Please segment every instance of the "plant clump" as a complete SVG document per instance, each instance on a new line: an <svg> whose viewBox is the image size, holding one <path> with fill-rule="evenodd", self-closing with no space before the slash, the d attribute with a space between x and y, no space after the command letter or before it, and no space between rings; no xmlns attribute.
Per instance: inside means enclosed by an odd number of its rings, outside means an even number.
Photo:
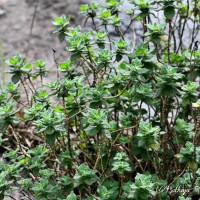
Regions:
<svg viewBox="0 0 200 200"><path fill-rule="evenodd" d="M54 19L55 32L61 42L66 42L66 49L70 54L69 58L57 65L57 73L56 80L47 83L44 78L49 75L48 64L42 60L30 63L19 53L5 61L9 67L12 81L0 92L0 150L2 158L0 165L0 199L10 196L10 191L19 190L23 199L47 200L115 200L144 200L151 199L168 200L172 199L189 200L193 194L199 193L200 171L200 105L199 98L200 52L196 38L199 32L200 23L199 4L195 0L184 2L173 0L152 1L142 0L130 0L130 10L123 11L123 0L106 0L105 4L101 5L97 3L85 4L80 7L81 13L86 17L84 25L91 22L92 29L88 30L80 26L70 28L70 18L63 15ZM128 32L135 32L133 26L136 21L142 24L143 34L141 41L135 45L135 38L130 39ZM185 29L190 20L192 24L192 32L187 45L184 40ZM126 14L130 19L130 23L124 28L122 13ZM164 16L163 22L159 24L155 12L158 12ZM37 88L34 81L40 81L41 85Z"/></svg>

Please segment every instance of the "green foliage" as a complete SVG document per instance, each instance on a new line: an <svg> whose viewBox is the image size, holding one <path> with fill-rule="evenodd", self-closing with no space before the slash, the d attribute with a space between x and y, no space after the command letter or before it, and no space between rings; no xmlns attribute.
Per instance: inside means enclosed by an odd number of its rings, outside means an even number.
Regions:
<svg viewBox="0 0 200 200"><path fill-rule="evenodd" d="M176 67L172 67L168 65L163 65L165 66L162 66L160 71L157 77L157 79L159 90L158 88L159 94L162 94L164 96L174 96L178 94L179 92L178 88L180 87L180 79L183 78L183 74L179 73L177 73L178 68Z"/></svg>
<svg viewBox="0 0 200 200"><path fill-rule="evenodd" d="M177 136L178 143L179 142L181 143L192 138L194 135L195 134L193 130L194 130L194 124L190 123L186 123L183 119L177 119L176 122L175 128L174 126Z"/></svg>
<svg viewBox="0 0 200 200"><path fill-rule="evenodd" d="M150 10L152 7L153 1L145 0L130 0L130 2L134 4L136 7L136 8L140 10L140 12L138 16L136 17L140 18L138 19L143 18L149 15L150 14Z"/></svg>
<svg viewBox="0 0 200 200"><path fill-rule="evenodd" d="M92 136L99 134L108 133L107 129L109 128L108 120L107 118L107 114L106 110L102 110L98 109L98 110L89 108L91 109L88 110L89 116L87 119L83 119L83 123L85 122L87 123L85 131L86 130L87 130L89 135Z"/></svg>
<svg viewBox="0 0 200 200"><path fill-rule="evenodd" d="M149 37L149 41L151 41L157 45L158 44L161 42L161 38L160 37L166 34L165 33L163 30L165 29L165 24L158 24L154 23L156 24L148 24L146 25L148 29L148 32L144 35L148 37Z"/></svg>
<svg viewBox="0 0 200 200"><path fill-rule="evenodd" d="M163 5L164 13L164 14L167 20L172 20L172 19L175 15L176 14L174 2L176 1L173 0L167 0L163 1L163 3L164 7Z"/></svg>
<svg viewBox="0 0 200 200"><path fill-rule="evenodd" d="M151 179L152 178L151 175L147 175L141 174L138 173L135 178L135 182L133 183L130 182L126 183L124 187L123 186L124 194L125 198L130 199L144 200L147 199L152 196L156 196L154 195L156 194L154 184Z"/></svg>
<svg viewBox="0 0 200 200"><path fill-rule="evenodd" d="M92 183L94 183L97 179L96 172L95 170L91 170L87 165L83 164L81 165L80 165L77 172L74 176L75 183L75 187L79 187L82 188L82 186L86 184L87 185L92 185Z"/></svg>
<svg viewBox="0 0 200 200"><path fill-rule="evenodd" d="M70 18L63 15L54 19L55 32L61 42L66 42L66 51L71 55L60 63L56 61L57 67L54 81L48 82L45 77L49 75L48 66L42 59L29 64L19 53L5 61L10 70L11 81L0 93L0 151L2 160L0 164L0 199L4 199L13 190L20 190L23 199L57 200L111 200L120 199L147 200L190 199L193 193L197 192L200 184L200 149L199 145L200 137L200 102L199 97L200 53L197 42L194 44L200 28L199 2L194 1L186 3L174 0L130 0L130 10L123 11L123 0L106 0L103 6L97 3L85 4L80 7L80 11L86 17L84 26L91 21L91 30L79 26L70 28ZM143 34L141 38L131 38L135 21L142 25ZM184 41L185 29L190 21L193 25L193 29L188 40L189 44ZM161 22L154 14L165 16ZM130 18L128 24L123 20L124 16Z"/></svg>
<svg viewBox="0 0 200 200"><path fill-rule="evenodd" d="M113 159L113 168L111 170L116 172L120 174L124 174L126 172L131 172L132 170L128 162L128 159L126 154L122 152L123 153L117 153Z"/></svg>
<svg viewBox="0 0 200 200"><path fill-rule="evenodd" d="M76 195L72 192L67 196L67 200L77 200Z"/></svg>
<svg viewBox="0 0 200 200"><path fill-rule="evenodd" d="M54 18L54 21L53 19L52 23L56 28L55 34L56 33L58 33L58 37L61 43L65 38L65 31L66 31L69 24L70 18L71 17L65 17L67 16L63 15L62 16Z"/></svg>
<svg viewBox="0 0 200 200"><path fill-rule="evenodd" d="M12 82L15 83L19 82L20 78L21 79L23 72L27 71L26 70L26 68L24 69L23 67L25 63L25 59L22 58L20 54L16 54L15 56L11 58L6 60L5 63L9 65L10 69L10 73L13 74L12 77Z"/></svg>
<svg viewBox="0 0 200 200"><path fill-rule="evenodd" d="M191 102L196 102L197 97L198 95L197 91L198 87L198 84L195 82L188 81L187 84L182 86L182 102L183 106L186 106L191 104Z"/></svg>
<svg viewBox="0 0 200 200"><path fill-rule="evenodd" d="M1 106L0 109L0 124L1 132L5 132L8 129L9 125L20 123L19 122L18 116L17 118L15 114L19 111L17 110L16 110L14 106L14 101L13 103L12 101L7 104Z"/></svg>
<svg viewBox="0 0 200 200"><path fill-rule="evenodd" d="M159 143L158 141L161 133L160 132L160 128L158 127L152 127L152 124L150 123L141 121L139 125L139 130L137 134L138 142L138 147L143 147L149 150L149 149L158 150L159 148Z"/></svg>
<svg viewBox="0 0 200 200"><path fill-rule="evenodd" d="M47 142L51 145L53 145L56 139L61 133L65 131L64 122L64 117L62 114L58 113L51 109L47 109L49 110L43 110L43 111L40 116L41 117L37 120L35 120L33 124L37 127L38 131L37 133L41 133L42 132L45 134Z"/></svg>
<svg viewBox="0 0 200 200"><path fill-rule="evenodd" d="M185 147L182 147L179 154L176 155L176 156L179 160L181 163L185 163L185 162L192 168L194 168L194 145L190 142L188 141L185 145ZM195 151L196 157L196 162L199 163L200 161L200 147L196 147Z"/></svg>

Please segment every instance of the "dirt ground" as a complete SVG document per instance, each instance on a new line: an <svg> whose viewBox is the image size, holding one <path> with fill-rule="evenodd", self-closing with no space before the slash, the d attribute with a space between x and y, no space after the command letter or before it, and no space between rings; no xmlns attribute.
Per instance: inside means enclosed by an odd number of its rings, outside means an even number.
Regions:
<svg viewBox="0 0 200 200"><path fill-rule="evenodd" d="M49 69L52 71L55 66L52 49L53 47L56 51L56 56L59 63L66 60L68 56L65 50L65 43L61 44L58 40L57 35L53 33L54 27L51 22L53 18L62 15L63 13L66 15L70 15L72 24L80 24L82 20L80 19L82 18L79 14L79 5L84 2L81 0L39 0L37 11L33 26L31 38L30 33L31 25L37 0L0 0L0 52L1 56L0 73L3 70L2 61L3 58L8 58L14 55L18 52L24 56L26 56L28 50L27 62L32 62L36 60L42 60L46 62Z"/></svg>

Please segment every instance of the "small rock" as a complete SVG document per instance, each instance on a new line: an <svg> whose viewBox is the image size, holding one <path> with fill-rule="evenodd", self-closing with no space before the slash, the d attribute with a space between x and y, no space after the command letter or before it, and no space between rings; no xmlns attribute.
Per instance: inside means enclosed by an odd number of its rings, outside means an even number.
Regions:
<svg viewBox="0 0 200 200"><path fill-rule="evenodd" d="M0 16L4 15L6 12L5 10L0 8Z"/></svg>

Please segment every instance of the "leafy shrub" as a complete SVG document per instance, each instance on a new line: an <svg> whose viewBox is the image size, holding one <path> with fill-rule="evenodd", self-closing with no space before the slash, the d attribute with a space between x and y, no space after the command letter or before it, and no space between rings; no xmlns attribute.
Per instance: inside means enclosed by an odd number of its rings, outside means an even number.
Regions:
<svg viewBox="0 0 200 200"><path fill-rule="evenodd" d="M199 3L195 0L186 3L173 0L152 1L146 0L130 0L130 9L125 14L130 17L130 24L125 28L121 17L123 1L118 0L107 0L104 6L94 2L80 7L81 12L86 16L85 25L91 21L94 30L87 31L82 27L70 27L70 18L63 15L54 19L53 24L61 42L67 41L67 51L71 53L70 57L57 66L57 77L55 81L45 82L48 72L45 61L37 61L31 64L19 54L6 60L12 76L11 81L0 94L0 141L2 156L2 161L0 165L0 199L4 199L13 190L19 190L24 199L73 200L79 199L94 200L133 199L137 200L154 199L191 199L192 192L199 193L200 166L199 132L200 132L199 74L200 52L195 38L199 32ZM136 21L141 23L144 32L142 41L135 46L135 41L128 41L128 32L134 32L133 25ZM185 27L191 20L192 32L187 45L184 41ZM155 12L165 15L163 23L157 23ZM37 88L34 82L40 79L41 87Z"/></svg>

